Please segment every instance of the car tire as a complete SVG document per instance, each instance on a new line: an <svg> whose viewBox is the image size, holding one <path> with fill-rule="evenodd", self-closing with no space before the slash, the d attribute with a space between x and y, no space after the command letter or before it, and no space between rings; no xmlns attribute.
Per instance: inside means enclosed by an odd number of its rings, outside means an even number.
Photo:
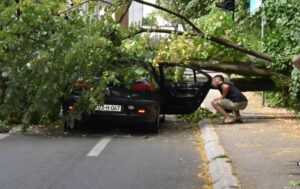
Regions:
<svg viewBox="0 0 300 189"><path fill-rule="evenodd" d="M148 124L148 128L147 128L149 132L153 133L157 133L159 132L160 120L160 107L158 107L158 109L156 117L154 122Z"/></svg>
<svg viewBox="0 0 300 189"><path fill-rule="evenodd" d="M78 129L80 126L81 125L80 120L74 119L70 119L72 120L65 120L64 125L64 131L70 131Z"/></svg>
<svg viewBox="0 0 300 189"><path fill-rule="evenodd" d="M160 123L164 123L165 121L165 114L164 114L160 116Z"/></svg>

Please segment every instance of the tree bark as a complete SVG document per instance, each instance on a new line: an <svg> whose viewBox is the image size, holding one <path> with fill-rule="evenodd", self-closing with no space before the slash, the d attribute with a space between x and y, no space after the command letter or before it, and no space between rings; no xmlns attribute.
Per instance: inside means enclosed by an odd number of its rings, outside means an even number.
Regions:
<svg viewBox="0 0 300 189"><path fill-rule="evenodd" d="M237 88L243 92L252 91L288 91L288 87L279 87L275 84L273 80L269 78L232 78L234 79L230 79L229 82L233 83ZM212 86L211 85L211 89L217 89Z"/></svg>
<svg viewBox="0 0 300 189"><path fill-rule="evenodd" d="M270 77L276 74L272 72L265 68L259 68L250 63L240 62L232 62L212 61L200 61L195 60L190 62L193 65L199 68L207 70L211 70L214 71L227 73L232 74L237 74L245 76L253 76L266 77Z"/></svg>
<svg viewBox="0 0 300 189"><path fill-rule="evenodd" d="M118 21L120 24L126 15L132 3L132 0L129 0L128 5L127 4L126 8L122 13L119 19L118 20Z"/></svg>
<svg viewBox="0 0 300 189"><path fill-rule="evenodd" d="M235 79L230 79L231 82L235 84L234 85L242 91L277 91L288 90L288 87L282 88L277 86L273 80L269 78L256 78L252 79L248 78L233 78Z"/></svg>
<svg viewBox="0 0 300 189"><path fill-rule="evenodd" d="M272 58L268 55L251 49L240 46L237 44L231 41L218 37L205 34L201 29L197 27L194 23L184 16L168 9L155 4L150 3L142 0L133 0L135 1L155 8L166 12L175 16L183 20L192 27L195 32L201 37L207 39L224 46L230 48L234 49L239 51L253 56L267 61L270 62L272 61ZM163 33L167 33L165 29Z"/></svg>
<svg viewBox="0 0 300 189"><path fill-rule="evenodd" d="M4 102L6 94L6 90L8 86L7 85L7 79L2 77L1 75L0 78L0 104L1 106Z"/></svg>

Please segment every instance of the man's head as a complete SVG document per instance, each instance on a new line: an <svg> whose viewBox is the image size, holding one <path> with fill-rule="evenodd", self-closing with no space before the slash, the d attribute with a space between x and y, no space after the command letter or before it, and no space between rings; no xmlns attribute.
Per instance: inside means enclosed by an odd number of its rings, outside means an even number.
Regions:
<svg viewBox="0 0 300 189"><path fill-rule="evenodd" d="M224 77L221 75L217 75L213 77L212 84L214 87L217 87L219 84L224 82Z"/></svg>
<svg viewBox="0 0 300 189"><path fill-rule="evenodd" d="M293 59L292 61L295 66L300 70L300 54L298 55L296 55Z"/></svg>

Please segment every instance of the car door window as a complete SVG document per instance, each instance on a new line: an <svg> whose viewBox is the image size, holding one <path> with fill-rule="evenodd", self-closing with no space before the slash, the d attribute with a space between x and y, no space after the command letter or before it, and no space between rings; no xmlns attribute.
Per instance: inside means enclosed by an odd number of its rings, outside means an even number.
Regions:
<svg viewBox="0 0 300 189"><path fill-rule="evenodd" d="M206 73L197 68L191 66L180 64L170 64L166 63L160 65L160 69L162 84L162 94L164 102L163 112L169 114L190 113L196 110L202 102L207 94L211 84L211 77Z"/></svg>
<svg viewBox="0 0 300 189"><path fill-rule="evenodd" d="M178 66L173 66L175 67L168 67L164 69L164 73L165 79L166 81L175 82L181 82L188 81L195 82L195 80L194 71L192 69L188 68L186 68Z"/></svg>
<svg viewBox="0 0 300 189"><path fill-rule="evenodd" d="M197 70L195 71L196 77L196 82L198 82L205 83L209 81L209 78L205 75L204 74L199 72Z"/></svg>

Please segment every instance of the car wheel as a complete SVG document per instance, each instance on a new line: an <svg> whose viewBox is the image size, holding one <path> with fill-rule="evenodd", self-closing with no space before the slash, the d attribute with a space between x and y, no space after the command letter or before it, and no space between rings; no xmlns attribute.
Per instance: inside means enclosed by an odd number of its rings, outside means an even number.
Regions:
<svg viewBox="0 0 300 189"><path fill-rule="evenodd" d="M69 120L65 120L64 125L64 131L69 131L78 129L80 126L80 120L75 119L71 119Z"/></svg>
<svg viewBox="0 0 300 189"><path fill-rule="evenodd" d="M164 123L165 121L165 114L164 114L160 116L160 123Z"/></svg>
<svg viewBox="0 0 300 189"><path fill-rule="evenodd" d="M160 108L158 108L158 109L155 121L152 123L148 124L148 131L152 133L157 133L159 132L160 120Z"/></svg>

